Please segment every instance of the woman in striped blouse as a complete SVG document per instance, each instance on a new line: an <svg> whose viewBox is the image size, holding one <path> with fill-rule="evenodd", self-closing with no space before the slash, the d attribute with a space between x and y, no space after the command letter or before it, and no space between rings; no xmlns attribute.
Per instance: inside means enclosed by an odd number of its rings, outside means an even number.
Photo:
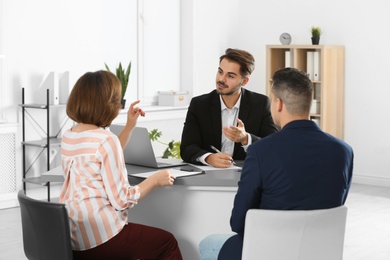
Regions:
<svg viewBox="0 0 390 260"><path fill-rule="evenodd" d="M144 111L136 106L140 101L132 103L127 114L127 122L122 132L117 136L106 129L117 116L121 107L121 84L118 78L110 72L102 71L85 73L76 83L69 97L66 111L68 116L78 124L65 132L62 138L61 154L65 180L60 197L60 202L66 204L68 213L72 239L73 255L75 259L183 259L175 237L170 233L161 229L127 222L127 211L152 190L157 187L173 185L174 178L168 170L160 171L146 179L138 185L134 186L129 185L123 154L123 150L130 138L131 131L135 127L138 117L145 115Z"/></svg>

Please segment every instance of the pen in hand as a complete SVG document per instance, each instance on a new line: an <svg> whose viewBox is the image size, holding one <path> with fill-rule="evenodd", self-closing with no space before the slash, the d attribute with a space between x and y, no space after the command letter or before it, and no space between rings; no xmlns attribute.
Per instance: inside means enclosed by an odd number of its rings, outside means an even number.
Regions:
<svg viewBox="0 0 390 260"><path fill-rule="evenodd" d="M221 153L221 151L217 149L217 148L212 145L210 145L211 149L215 151L217 153Z"/></svg>
<svg viewBox="0 0 390 260"><path fill-rule="evenodd" d="M217 153L222 153L222 152L212 145L210 145L211 149L215 151ZM235 165L236 164L232 158L231 162Z"/></svg>

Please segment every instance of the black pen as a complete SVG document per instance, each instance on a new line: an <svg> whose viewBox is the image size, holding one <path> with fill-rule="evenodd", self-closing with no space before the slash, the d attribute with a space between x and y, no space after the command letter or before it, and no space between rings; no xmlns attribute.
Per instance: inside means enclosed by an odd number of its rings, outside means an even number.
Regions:
<svg viewBox="0 0 390 260"><path fill-rule="evenodd" d="M210 145L211 149L215 151L217 153L221 153L221 151L217 149L217 148L212 145ZM231 162L235 165L236 164L232 158Z"/></svg>

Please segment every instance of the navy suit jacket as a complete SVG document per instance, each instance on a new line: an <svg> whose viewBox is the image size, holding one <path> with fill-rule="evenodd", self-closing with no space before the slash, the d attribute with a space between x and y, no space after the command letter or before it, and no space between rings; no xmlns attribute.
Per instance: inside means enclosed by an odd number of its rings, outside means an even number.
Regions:
<svg viewBox="0 0 390 260"><path fill-rule="evenodd" d="M199 164L196 159L208 152L215 152L209 147L212 145L220 150L221 148L222 130L221 107L219 94L214 89L211 93L192 98L188 110L182 134L181 143L181 158L186 162L194 164ZM242 94L238 118L242 120L245 126L246 132L250 133L252 138L252 143L272 133L277 132L278 128L274 124L270 112L270 106L269 97L241 88ZM240 143L235 143L233 155L233 159L238 160L245 160L246 154Z"/></svg>
<svg viewBox="0 0 390 260"><path fill-rule="evenodd" d="M348 144L322 131L312 120L299 120L288 123L282 130L259 141L249 147L236 194L230 222L232 230L243 237L246 212L250 209L299 210L307 210L333 208L345 204L351 182L353 167L353 150Z"/></svg>

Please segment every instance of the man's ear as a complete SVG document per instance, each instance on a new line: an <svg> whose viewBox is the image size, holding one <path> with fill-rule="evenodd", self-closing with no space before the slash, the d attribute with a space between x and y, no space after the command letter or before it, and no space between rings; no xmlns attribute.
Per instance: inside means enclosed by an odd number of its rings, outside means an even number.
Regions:
<svg viewBox="0 0 390 260"><path fill-rule="evenodd" d="M282 100L279 98L276 99L277 103L277 111L280 112L281 112L284 106L283 100Z"/></svg>
<svg viewBox="0 0 390 260"><path fill-rule="evenodd" d="M245 86L249 81L249 77L245 77L242 82L241 86Z"/></svg>

